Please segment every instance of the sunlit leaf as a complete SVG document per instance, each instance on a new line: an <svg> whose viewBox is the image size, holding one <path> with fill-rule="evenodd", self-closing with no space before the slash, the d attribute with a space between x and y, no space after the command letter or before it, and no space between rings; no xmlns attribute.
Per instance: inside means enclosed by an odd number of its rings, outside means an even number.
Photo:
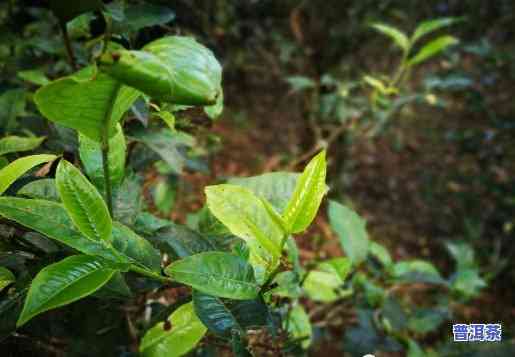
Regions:
<svg viewBox="0 0 515 357"><path fill-rule="evenodd" d="M207 204L211 212L219 220L235 235L245 240L250 250L250 263L256 268L256 276L260 282L264 281L266 273L271 271L277 266L281 251L280 246L284 233L282 229L271 217L262 201L247 189L237 186L224 184L224 185L209 186L205 188L207 200Z"/></svg>
<svg viewBox="0 0 515 357"><path fill-rule="evenodd" d="M304 349L306 349L310 346L312 337L312 330L311 323L309 317L304 309L301 305L295 305L289 312L288 319L284 321L284 325L287 329L292 338L302 340L301 344Z"/></svg>
<svg viewBox="0 0 515 357"><path fill-rule="evenodd" d="M32 150L38 147L45 139L45 137L31 137L9 136L0 139L0 156L10 153L26 151Z"/></svg>
<svg viewBox="0 0 515 357"><path fill-rule="evenodd" d="M449 36L441 36L422 47L418 53L408 60L408 65L411 66L419 64L432 57L442 52L447 48L460 42L455 37Z"/></svg>
<svg viewBox="0 0 515 357"><path fill-rule="evenodd" d="M35 166L54 160L58 156L52 155L41 154L39 155L33 155L20 158L12 162L6 166L0 169L0 195L4 193L10 185L24 174Z"/></svg>
<svg viewBox="0 0 515 357"><path fill-rule="evenodd" d="M326 170L325 149L312 158L304 170L297 182L294 193L290 199L286 208L282 216L290 233L298 233L304 231L310 225L317 213L323 197L327 191L325 182L326 174Z"/></svg>
<svg viewBox="0 0 515 357"><path fill-rule="evenodd" d="M12 273L11 271L4 267L0 266L0 292L9 285L14 282L15 282L15 277Z"/></svg>
<svg viewBox="0 0 515 357"><path fill-rule="evenodd" d="M419 39L424 36L441 28L449 26L461 21L463 21L463 18L449 17L447 18L441 18L432 20L428 20L423 22L418 25L414 32L412 36L412 42L415 43Z"/></svg>
<svg viewBox="0 0 515 357"><path fill-rule="evenodd" d="M207 329L198 318L195 313L192 302L181 306L171 314L166 322L160 322L146 333L141 342L140 347L140 351L144 357L176 357L184 355L194 348L206 333Z"/></svg>
<svg viewBox="0 0 515 357"><path fill-rule="evenodd" d="M55 201L60 201L60 198L58 194L54 179L46 178L44 179L36 180L29 183L18 190L17 195L26 196L32 198L48 200Z"/></svg>
<svg viewBox="0 0 515 357"><path fill-rule="evenodd" d="M84 235L93 240L108 242L111 240L112 222L107 206L101 195L97 190L82 174L75 166L65 160L61 160L58 166L56 176L56 185L63 204L75 225Z"/></svg>
<svg viewBox="0 0 515 357"><path fill-rule="evenodd" d="M404 51L408 51L410 44L408 37L401 31L389 25L384 24L380 23L372 24L373 28L383 34L389 37Z"/></svg>

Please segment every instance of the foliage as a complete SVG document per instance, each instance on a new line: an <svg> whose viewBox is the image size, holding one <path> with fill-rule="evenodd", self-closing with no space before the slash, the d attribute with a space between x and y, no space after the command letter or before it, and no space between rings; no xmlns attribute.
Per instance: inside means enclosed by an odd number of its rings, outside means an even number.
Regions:
<svg viewBox="0 0 515 357"><path fill-rule="evenodd" d="M460 92L473 93L474 77L449 69L464 51L479 53L498 63L484 43L464 49L453 30L474 22L450 13L428 20L412 19L412 34L376 19L388 18L391 0L379 6L366 1L350 5L343 18L351 28L341 46L332 46L323 54L317 52L304 26L304 12L315 5L288 1L236 3L223 1L168 4L162 1L129 0L64 2L50 0L48 9L20 0L0 4L0 21L21 26L5 26L0 47L0 274L0 339L31 353L83 355L85 350L94 355L194 356L235 355L307 355L330 345L352 356L389 352L412 356L460 355L456 347L442 342L443 330L466 305L482 296L493 280L510 266L509 256L484 266L485 252L476 250L482 215L466 215L466 233L462 240L446 240L448 267L415 253L406 258L375 234L366 211L349 200L347 183L338 175L352 175L354 145L392 134L406 111L418 110L417 104L448 107L447 96ZM208 130L224 109L221 61L227 79L245 70L239 44L245 42L253 48L252 56L265 56L270 65L265 74L275 73L289 84L292 103L301 99L310 134L308 151L280 157L289 169L247 177L226 177L211 171L203 197L187 197L187 174L209 172L208 161L217 150L217 136ZM384 63L354 71L341 70L348 62L341 51L352 37L391 41L395 67L383 45ZM289 11L293 43L280 30L285 11ZM502 215L504 235L511 233L513 216ZM485 99L471 101L481 113L491 113ZM329 255L319 233L336 238ZM467 149L469 132L450 135ZM502 201L507 213L513 205L513 189ZM182 212L184 200L195 201L196 212ZM491 352L480 344L466 351L471 355ZM334 19L322 9L311 9L320 20ZM342 28L336 26L328 36L341 41ZM508 192L506 182L495 183L493 191ZM187 218L186 225L174 218L178 211ZM496 242L497 251L509 245L499 238ZM463 193L460 203L465 207L471 198ZM198 28L184 28L182 21L198 24ZM477 180L491 180L483 169ZM54 334L74 338L62 343ZM510 352L511 345L500 345L499 350ZM437 206L448 221L446 207ZM305 162L302 172L290 172ZM470 128L471 137L483 134ZM256 32L246 36L246 26ZM271 57L266 46L276 51Z"/></svg>

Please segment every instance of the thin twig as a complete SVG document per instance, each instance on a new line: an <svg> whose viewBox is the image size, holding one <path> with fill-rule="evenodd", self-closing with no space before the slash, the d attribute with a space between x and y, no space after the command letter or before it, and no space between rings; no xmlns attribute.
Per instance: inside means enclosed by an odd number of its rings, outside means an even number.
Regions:
<svg viewBox="0 0 515 357"><path fill-rule="evenodd" d="M70 39L68 35L67 26L66 27L66 22L62 21L59 21L59 23L61 30L65 46L69 60L70 64L74 71L78 69L73 50Z"/></svg>

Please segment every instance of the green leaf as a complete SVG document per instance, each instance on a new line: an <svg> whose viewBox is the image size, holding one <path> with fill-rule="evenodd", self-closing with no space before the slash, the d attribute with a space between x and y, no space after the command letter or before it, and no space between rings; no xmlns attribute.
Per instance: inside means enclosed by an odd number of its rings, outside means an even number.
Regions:
<svg viewBox="0 0 515 357"><path fill-rule="evenodd" d="M86 173L89 178L102 193L105 185L101 144L99 142L92 140L85 135L79 134L79 154ZM108 165L109 175L112 187L116 189L122 182L124 177L126 156L126 142L121 126L117 123L114 135L109 140L109 148Z"/></svg>
<svg viewBox="0 0 515 357"><path fill-rule="evenodd" d="M161 257L159 251L156 250L149 241L133 232L131 229L118 222L113 222L112 235L112 244L115 249L131 259L135 263L156 272L161 272Z"/></svg>
<svg viewBox="0 0 515 357"><path fill-rule="evenodd" d="M60 198L58 194L54 179L47 178L33 181L24 186L19 190L18 189L17 195L27 196L27 197L47 200L59 202Z"/></svg>
<svg viewBox="0 0 515 357"><path fill-rule="evenodd" d="M0 156L0 170L9 164L9 161L4 157Z"/></svg>
<svg viewBox="0 0 515 357"><path fill-rule="evenodd" d="M183 152L184 151L195 146L195 138L186 133L177 131L172 133L170 130L150 131L146 130L134 133L131 138L141 142L159 155L170 167L173 172L177 174L181 174L186 163L187 157Z"/></svg>
<svg viewBox="0 0 515 357"><path fill-rule="evenodd" d="M376 258L377 258L382 265L387 268L392 265L393 262L391 257L388 251L384 246L373 241L371 241L369 245L369 253Z"/></svg>
<svg viewBox="0 0 515 357"><path fill-rule="evenodd" d="M424 36L441 28L449 26L461 21L463 21L463 18L448 17L446 18L442 18L431 20L425 21L419 24L413 33L411 41L414 43L419 39Z"/></svg>
<svg viewBox="0 0 515 357"><path fill-rule="evenodd" d="M0 139L0 156L10 153L26 151L32 150L36 148L44 141L46 137L29 137L9 136Z"/></svg>
<svg viewBox="0 0 515 357"><path fill-rule="evenodd" d="M224 107L224 98L223 91L221 91L216 100L215 104L208 106L204 106L204 111L208 116L210 119L215 120L222 114Z"/></svg>
<svg viewBox="0 0 515 357"><path fill-rule="evenodd" d="M155 186L153 192L153 200L156 207L160 213L166 216L169 216L173 208L175 202L176 190L175 184L174 180L164 178L158 181Z"/></svg>
<svg viewBox="0 0 515 357"><path fill-rule="evenodd" d="M328 302L334 301L343 296L341 291L338 289L344 284L345 279L351 268L351 264L349 260L345 258L335 258L319 264L317 268L307 273L308 274L304 281L303 286L309 298L315 301Z"/></svg>
<svg viewBox="0 0 515 357"><path fill-rule="evenodd" d="M77 255L66 258L59 262L48 266L41 270L36 276L32 282L21 314L17 323L18 327L24 324L35 316L43 312L62 306L66 305L89 295L97 290L110 280L115 271L113 267L106 261L95 257L84 255Z"/></svg>
<svg viewBox="0 0 515 357"><path fill-rule="evenodd" d="M279 212L282 213L285 209L288 203L288 201L293 194L300 175L299 173L281 172L273 172L251 177L235 178L228 179L228 183L246 188L253 192L257 196L266 200Z"/></svg>
<svg viewBox="0 0 515 357"><path fill-rule="evenodd" d="M189 105L213 105L221 94L221 67L211 51L190 37L170 36L159 39L148 44L140 51L129 51L123 50L105 54L101 60L104 70L121 82L135 88L156 99L176 104Z"/></svg>
<svg viewBox="0 0 515 357"><path fill-rule="evenodd" d="M448 47L456 44L460 41L452 36L441 36L422 47L419 52L408 60L408 66L412 66L421 63L430 58L444 51Z"/></svg>
<svg viewBox="0 0 515 357"><path fill-rule="evenodd" d="M287 225L289 233L298 233L304 231L310 225L317 213L323 197L327 191L325 182L326 174L326 162L325 158L326 154L325 149L312 158L304 170L297 182L294 193L290 199L286 208L283 214L283 218Z"/></svg>
<svg viewBox="0 0 515 357"><path fill-rule="evenodd" d="M12 283L16 281L15 277L12 272L5 268L1 266L0 267L0 292L6 287Z"/></svg>
<svg viewBox="0 0 515 357"><path fill-rule="evenodd" d="M446 285L447 283L441 276L437 269L429 262L421 260L412 260L410 261L404 261L396 263L392 268L391 272L394 278L398 279L402 282L422 282L436 284L442 284Z"/></svg>
<svg viewBox="0 0 515 357"><path fill-rule="evenodd" d="M26 101L26 95L25 90L21 89L11 89L4 92L0 95L0 129L3 129L7 131L12 130L16 125L16 118L24 113L25 109Z"/></svg>
<svg viewBox="0 0 515 357"><path fill-rule="evenodd" d="M447 242L446 247L448 251L456 263L456 270L459 271L477 268L478 264L476 263L474 250L471 245L464 242Z"/></svg>
<svg viewBox="0 0 515 357"><path fill-rule="evenodd" d="M291 87L293 92L298 92L304 90L315 88L316 88L317 85L315 81L310 78L303 76L291 76L286 78L286 80Z"/></svg>
<svg viewBox="0 0 515 357"><path fill-rule="evenodd" d="M472 298L478 295L483 288L487 287L486 281L481 277L477 268L470 269L466 269L457 271L451 278L451 289L461 295L467 299Z"/></svg>
<svg viewBox="0 0 515 357"><path fill-rule="evenodd" d="M104 128L108 128L110 136L115 134L116 124L140 94L137 90L121 85L116 80L105 74L99 73L93 76L91 72L93 68L89 67L71 76L56 80L41 88L35 93L34 100L41 113L50 120L65 127L74 129L93 140L100 142Z"/></svg>
<svg viewBox="0 0 515 357"><path fill-rule="evenodd" d="M75 166L65 160L61 160L58 166L56 176L56 185L63 204L66 209L68 214L80 232L90 239L100 241L108 242L111 240L112 222L107 206L101 195L97 190L82 174Z"/></svg>
<svg viewBox="0 0 515 357"><path fill-rule="evenodd" d="M101 242L87 238L78 232L63 206L58 203L44 200L7 197L0 197L0 216L18 223L77 250L85 254L92 255L98 255L110 260L123 262L119 256L112 248L107 247Z"/></svg>
<svg viewBox="0 0 515 357"><path fill-rule="evenodd" d="M229 300L202 293L198 291L193 291L193 302L197 316L210 331L216 334L229 337L234 329L244 335L247 330L267 325L269 313L267 306L260 299L246 300Z"/></svg>
<svg viewBox="0 0 515 357"><path fill-rule="evenodd" d="M19 71L17 72L17 76L26 81L34 84L42 86L47 84L50 83L49 79L46 77L45 73L41 70L33 69L35 70L29 70Z"/></svg>
<svg viewBox="0 0 515 357"><path fill-rule="evenodd" d="M0 195L4 193L10 185L29 170L36 166L41 164L47 162L54 160L58 156L52 155L41 154L39 155L33 155L20 158L12 162L6 166L0 169Z"/></svg>
<svg viewBox="0 0 515 357"><path fill-rule="evenodd" d="M81 14L86 12L98 10L102 8L103 4L101 0L83 0L74 2L70 2L59 0L50 0L50 6L55 15L63 22L66 22Z"/></svg>
<svg viewBox="0 0 515 357"><path fill-rule="evenodd" d="M138 4L128 6L125 12L125 22L131 31L137 31L143 28L148 27L165 24L170 22L175 19L175 12L168 7L155 5L148 3Z"/></svg>
<svg viewBox="0 0 515 357"><path fill-rule="evenodd" d="M294 339L303 339L301 343L302 347L306 349L310 346L312 337L312 329L309 317L304 309L301 305L295 305L291 310L289 314L288 319L284 321L285 326L287 326L287 330L290 335Z"/></svg>
<svg viewBox="0 0 515 357"><path fill-rule="evenodd" d="M365 259L368 253L369 245L368 235L365 228L366 222L353 211L346 207L334 201L329 201L328 214L331 226L338 236L339 237L341 246L351 261L353 265L357 265Z"/></svg>
<svg viewBox="0 0 515 357"><path fill-rule="evenodd" d="M209 186L204 189L207 197L207 204L210 210L216 218L222 222L233 234L245 240L250 250L250 262L256 270L256 275L259 282L263 282L267 274L271 272L277 266L281 252L280 246L284 233L281 227L273 220L263 202L250 191L242 187L224 184L224 185Z"/></svg>
<svg viewBox="0 0 515 357"><path fill-rule="evenodd" d="M181 306L171 314L167 322L162 322L153 327L146 333L141 342L140 347L140 351L144 357L176 357L184 355L194 348L206 333L207 329L198 318L194 312L193 303L190 302Z"/></svg>
<svg viewBox="0 0 515 357"><path fill-rule="evenodd" d="M403 51L407 52L410 47L410 42L407 36L401 31L391 26L384 24L380 23L376 23L371 25L374 29L387 36L391 38Z"/></svg>
<svg viewBox="0 0 515 357"><path fill-rule="evenodd" d="M123 274L119 272L116 272L109 281L93 294L93 296L102 299L110 299L123 300L128 299L132 297L132 293L124 278Z"/></svg>
<svg viewBox="0 0 515 357"><path fill-rule="evenodd" d="M213 240L207 238L195 231L181 225L171 223L169 224L150 235L149 238L159 249L174 257L182 258L199 253L210 251L218 250Z"/></svg>
<svg viewBox="0 0 515 357"><path fill-rule="evenodd" d="M252 299L256 297L259 291L259 286L256 282L253 269L245 260L238 256L222 252L206 252L190 256L174 262L165 269L165 272L175 280L181 283L187 284L204 293L226 298L237 299Z"/></svg>
<svg viewBox="0 0 515 357"><path fill-rule="evenodd" d="M440 327L450 316L448 309L436 308L415 308L410 317L408 321L408 329L413 332L417 334L424 335L434 331Z"/></svg>

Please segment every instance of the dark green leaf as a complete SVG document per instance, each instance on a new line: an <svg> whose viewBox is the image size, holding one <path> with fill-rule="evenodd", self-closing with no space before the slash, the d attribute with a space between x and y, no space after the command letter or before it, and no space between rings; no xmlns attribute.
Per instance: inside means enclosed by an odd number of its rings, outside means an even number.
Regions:
<svg viewBox="0 0 515 357"><path fill-rule="evenodd" d="M226 336L230 336L233 330L237 330L240 333L245 334L247 330L268 325L267 324L269 312L267 307L263 302L258 299L250 300L231 300L225 299L195 291L192 296L196 314L206 327L213 333Z"/></svg>
<svg viewBox="0 0 515 357"><path fill-rule="evenodd" d="M128 263L130 259L119 254L112 248L105 245L103 241L92 240L84 236L77 230L61 204L54 202L43 200L6 197L0 197L0 216L14 221L24 226L34 230L50 238L60 242L85 254L92 255L98 255L106 259L122 263Z"/></svg>
<svg viewBox="0 0 515 357"><path fill-rule="evenodd" d="M86 12L98 10L102 8L103 4L101 0L83 0L71 2L59 0L50 0L50 4L51 8L54 13L62 22L66 22L81 14Z"/></svg>
<svg viewBox="0 0 515 357"><path fill-rule="evenodd" d="M138 4L128 6L125 11L125 22L131 31L137 31L145 27L167 24L175 18L175 12L168 7L155 5L148 3Z"/></svg>
<svg viewBox="0 0 515 357"><path fill-rule="evenodd" d="M217 250L215 242L194 231L181 225L171 223L166 226L158 230L148 238L161 250L175 257L182 258L199 253Z"/></svg>
<svg viewBox="0 0 515 357"><path fill-rule="evenodd" d="M132 297L132 293L124 278L123 274L119 272L116 272L107 283L94 293L92 296L103 299L112 299L123 300L128 299Z"/></svg>
<svg viewBox="0 0 515 357"><path fill-rule="evenodd" d="M227 298L244 300L256 298L259 290L259 286L256 282L253 269L245 260L240 257L228 253L220 252L206 252L187 257L173 263L166 268L165 272L175 280L188 285L204 293Z"/></svg>
<svg viewBox="0 0 515 357"><path fill-rule="evenodd" d="M96 291L110 279L116 270L106 261L91 256L81 255L77 255L66 258L59 262L46 267L38 273L32 282L21 314L16 326L21 326L35 316L41 313L70 303L80 299Z"/></svg>
<svg viewBox="0 0 515 357"><path fill-rule="evenodd" d="M4 92L0 95L0 129L8 130L12 130L15 126L17 117L24 113L25 109L26 101L26 95L24 89L11 89Z"/></svg>
<svg viewBox="0 0 515 357"><path fill-rule="evenodd" d="M136 263L156 272L160 272L161 257L159 252L144 238L136 234L132 230L118 222L113 222L112 237L112 244L115 249L131 259Z"/></svg>

